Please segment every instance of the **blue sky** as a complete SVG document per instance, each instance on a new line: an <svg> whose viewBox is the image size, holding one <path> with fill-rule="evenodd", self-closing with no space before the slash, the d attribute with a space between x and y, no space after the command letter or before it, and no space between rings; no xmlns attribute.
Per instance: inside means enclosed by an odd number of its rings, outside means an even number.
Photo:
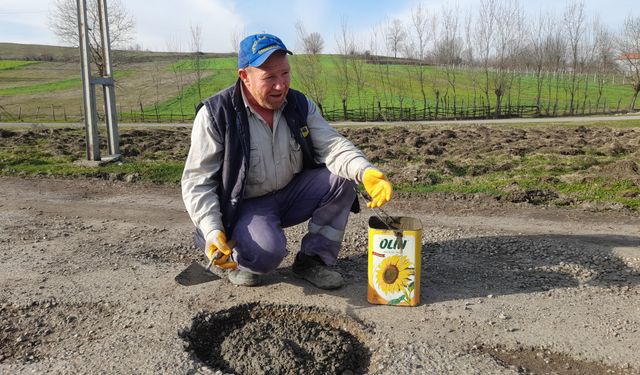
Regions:
<svg viewBox="0 0 640 375"><path fill-rule="evenodd" d="M249 34L259 32L269 32L280 36L290 48L295 50L296 46L294 25L298 21L302 22L308 31L320 32L324 38L327 53L335 52L335 38L344 19L351 32L364 43L373 27L393 18L408 21L411 10L420 2L428 9L439 13L443 7L458 4L458 10L478 9L480 0L460 0L456 1L434 0L427 1L411 0L371 0L367 1L331 0L271 0L267 1L247 0L243 1L219 0L167 0L161 1L139 0L122 0L136 21L136 40L143 48L153 50L166 50L168 45L179 46L182 51L189 51L190 25L199 25L202 31L202 49L207 52L227 52L232 50L230 35L234 32ZM0 42L47 44L55 45L60 44L48 28L47 16L55 0L0 0ZM627 14L640 15L638 0L584 0L589 19L595 15L613 30L618 30ZM527 15L536 16L540 10L561 14L566 3L561 0L520 1Z"/></svg>

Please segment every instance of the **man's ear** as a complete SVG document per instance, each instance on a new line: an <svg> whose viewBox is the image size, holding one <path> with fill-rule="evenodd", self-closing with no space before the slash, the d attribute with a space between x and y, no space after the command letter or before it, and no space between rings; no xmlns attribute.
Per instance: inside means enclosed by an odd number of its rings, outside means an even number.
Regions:
<svg viewBox="0 0 640 375"><path fill-rule="evenodd" d="M248 75L246 69L238 69L238 73L240 80L245 84L248 77Z"/></svg>

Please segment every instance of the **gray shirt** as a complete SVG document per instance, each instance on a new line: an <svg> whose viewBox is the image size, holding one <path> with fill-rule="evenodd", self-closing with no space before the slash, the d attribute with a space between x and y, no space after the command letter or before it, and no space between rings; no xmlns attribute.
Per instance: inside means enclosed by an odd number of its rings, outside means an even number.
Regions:
<svg viewBox="0 0 640 375"><path fill-rule="evenodd" d="M282 108L274 112L272 130L257 113L252 110L243 94L243 98L248 116L250 133L251 157L244 198L255 198L282 189L293 179L294 175L302 170L303 158L300 146L293 137L282 114ZM207 108L203 106L197 114L193 125L190 148L182 178L182 195L187 210L193 222L202 232L204 236L216 229L223 230L219 201L216 193L218 182L212 176L220 169L224 152L224 141L213 132ZM320 114L315 104L308 99L309 108L307 122L318 163L326 163L327 168L334 174L360 183L364 170L373 167L360 150L328 124Z"/></svg>

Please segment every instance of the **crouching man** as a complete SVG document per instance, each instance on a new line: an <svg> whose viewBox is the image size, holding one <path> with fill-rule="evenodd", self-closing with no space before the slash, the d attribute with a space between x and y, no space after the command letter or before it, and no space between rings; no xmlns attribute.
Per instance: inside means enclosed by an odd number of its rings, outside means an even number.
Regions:
<svg viewBox="0 0 640 375"><path fill-rule="evenodd" d="M343 286L343 277L331 267L336 263L351 207L357 207L355 184L362 183L372 199L369 207L380 207L392 197L392 187L384 174L374 167L356 147L329 125L319 112L315 104L301 93L290 88L291 74L287 55L292 54L278 37L268 34L251 35L240 42L238 58L238 78L235 84L205 100L199 106L192 130L191 145L182 178L182 196L189 215L196 227L194 240L216 266L228 269L228 278L234 285L251 286L260 285L261 275L275 270L288 253L283 229L309 220L308 229L292 267L293 274L323 289L334 289Z"/></svg>

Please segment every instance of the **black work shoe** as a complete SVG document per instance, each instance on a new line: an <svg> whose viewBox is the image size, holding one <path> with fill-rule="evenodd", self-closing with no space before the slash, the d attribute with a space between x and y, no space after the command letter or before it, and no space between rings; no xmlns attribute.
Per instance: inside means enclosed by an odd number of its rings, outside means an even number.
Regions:
<svg viewBox="0 0 640 375"><path fill-rule="evenodd" d="M317 287L323 289L336 289L341 287L345 284L342 276L339 272L332 270L320 260L319 256L312 256L301 253L298 253L292 266L292 272L294 276L308 281Z"/></svg>
<svg viewBox="0 0 640 375"><path fill-rule="evenodd" d="M260 285L261 281L261 275L236 269L229 271L227 277L231 283L237 286L242 286L251 287Z"/></svg>

